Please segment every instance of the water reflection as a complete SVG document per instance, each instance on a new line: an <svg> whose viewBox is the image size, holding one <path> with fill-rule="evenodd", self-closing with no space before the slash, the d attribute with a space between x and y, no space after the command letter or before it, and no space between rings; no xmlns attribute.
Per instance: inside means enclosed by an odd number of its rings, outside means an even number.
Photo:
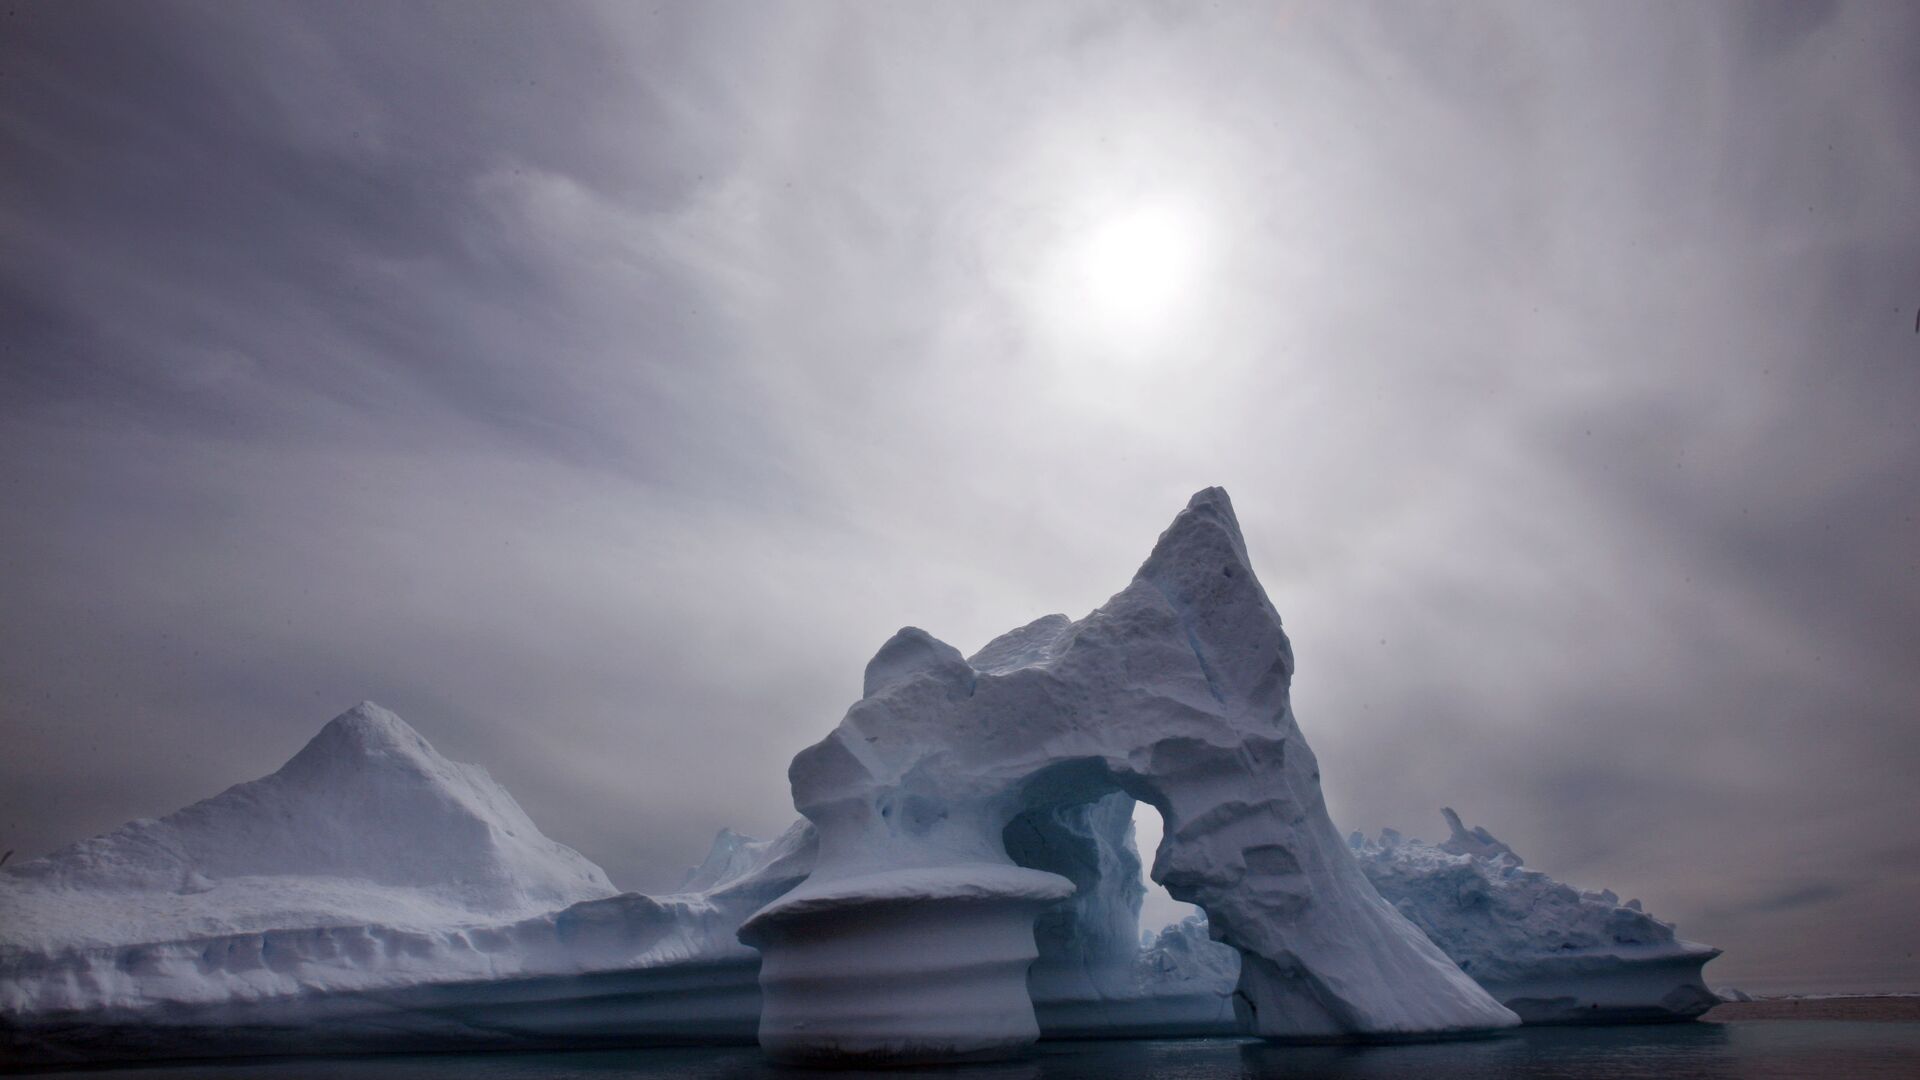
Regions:
<svg viewBox="0 0 1920 1080"><path fill-rule="evenodd" d="M1283 1076L1354 1080L1395 1077L1421 1077L1433 1080L1603 1077L1636 1078L1698 1077L1707 1080L1733 1080L1748 1075L1741 1070L1724 1024L1684 1024L1611 1028L1526 1028L1499 1037L1452 1042L1389 1045L1297 1047L1255 1043L1240 1046L1241 1077Z"/></svg>
<svg viewBox="0 0 1920 1080"><path fill-rule="evenodd" d="M1044 1043L1024 1059L1002 1063L915 1069L849 1070L794 1069L768 1063L754 1047L470 1055L416 1055L188 1064L68 1074L95 1080L531 1080L817 1080L826 1077L868 1077L879 1080L937 1077L954 1080L1247 1080L1284 1077L1290 1080L1381 1080L1417 1077L1427 1080L1648 1080L1687 1076L1715 1080L1783 1080L1812 1076L1844 1076L1871 1080L1920 1077L1920 1023L1751 1021L1602 1028L1525 1028L1493 1038L1435 1043L1367 1046L1287 1046L1235 1039Z"/></svg>

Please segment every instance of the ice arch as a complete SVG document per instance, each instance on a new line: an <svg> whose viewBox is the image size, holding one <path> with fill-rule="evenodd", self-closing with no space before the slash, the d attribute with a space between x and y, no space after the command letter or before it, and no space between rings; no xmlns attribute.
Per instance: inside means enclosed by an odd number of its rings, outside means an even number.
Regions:
<svg viewBox="0 0 1920 1080"><path fill-rule="evenodd" d="M1074 885L1073 895L1040 912L1033 928L1037 955L1026 976L1041 1038L1179 1037L1231 1035L1240 1031L1230 996L1238 969L1238 953L1215 945L1200 960L1189 954L1210 944L1199 940L1172 944L1155 935L1152 950L1140 936L1145 887L1134 831L1136 800L1116 791L1092 802L1036 808L1015 817L1002 834L1008 854L1019 866L1060 874Z"/></svg>
<svg viewBox="0 0 1920 1080"><path fill-rule="evenodd" d="M1074 894L1039 913L1033 927L1037 956L1027 973L1027 984L1041 1030L1071 1037L1120 1026L1108 1022L1106 1003L1133 998L1139 949L1139 914L1144 888L1140 880L1140 860L1130 834L1134 800L1117 791L1099 799L1076 804L1038 807L1016 816L1003 831L1003 843L1016 865L1058 874L1073 884Z"/></svg>
<svg viewBox="0 0 1920 1080"><path fill-rule="evenodd" d="M1518 1022L1374 892L1325 812L1317 765L1289 709L1292 653L1278 616L1255 577L1227 494L1216 487L1193 496L1126 588L1079 622L1052 614L996 639L970 659L917 628L902 629L868 663L862 697L827 738L797 755L789 771L796 806L819 830L819 860L807 881L747 920L740 937L763 951L761 1045L779 1058L945 1059L1003 1054L1038 1037L1026 981L1036 916L1076 890L1069 877L1017 865L1006 848L1005 829L1019 817L1090 804L1117 790L1154 806L1167 824L1152 874L1175 897L1203 907L1215 934L1243 954L1237 1003L1251 1032L1274 1038L1402 1037L1506 1027Z"/></svg>

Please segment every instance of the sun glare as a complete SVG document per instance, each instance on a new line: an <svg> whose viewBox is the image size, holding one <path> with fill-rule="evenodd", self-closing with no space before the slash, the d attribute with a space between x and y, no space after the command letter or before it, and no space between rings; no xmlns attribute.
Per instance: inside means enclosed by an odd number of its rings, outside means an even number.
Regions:
<svg viewBox="0 0 1920 1080"><path fill-rule="evenodd" d="M1075 343L1115 354L1137 354L1163 337L1192 304L1200 284L1204 250L1202 221L1192 210L1174 203L1152 203L1125 208L1091 222L1086 228L1064 238L1048 303L1053 322Z"/></svg>
<svg viewBox="0 0 1920 1080"><path fill-rule="evenodd" d="M1149 208L1124 215L1103 224L1088 240L1082 255L1089 301L1109 315L1141 317L1163 313L1177 298L1189 281L1192 259L1191 226L1180 215L1163 208Z"/></svg>

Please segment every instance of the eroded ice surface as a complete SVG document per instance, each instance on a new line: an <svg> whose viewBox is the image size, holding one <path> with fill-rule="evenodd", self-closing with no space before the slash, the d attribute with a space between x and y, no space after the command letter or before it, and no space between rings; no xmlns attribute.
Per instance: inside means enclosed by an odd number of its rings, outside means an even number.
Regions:
<svg viewBox="0 0 1920 1080"><path fill-rule="evenodd" d="M1155 805L1167 825L1152 873L1175 897L1204 907L1212 930L1243 954L1237 994L1251 1031L1272 1037L1407 1036L1498 1028L1518 1022L1374 891L1327 816L1316 763L1290 711L1291 645L1257 580L1224 490L1198 493L1164 533L1130 585L1080 621L1050 615L1000 637L970 658L916 627L900 630L869 663L861 699L827 738L796 756L789 773L796 806L819 830L819 861L805 884L748 919L741 936L763 950L761 1044L778 1056L910 1058L1005 1052L1037 1035L1023 972L1034 957L1032 922L1056 898L1074 893L1069 876L1015 864L1004 837L1015 819L1124 792ZM947 880L992 884L965 896L928 887Z"/></svg>

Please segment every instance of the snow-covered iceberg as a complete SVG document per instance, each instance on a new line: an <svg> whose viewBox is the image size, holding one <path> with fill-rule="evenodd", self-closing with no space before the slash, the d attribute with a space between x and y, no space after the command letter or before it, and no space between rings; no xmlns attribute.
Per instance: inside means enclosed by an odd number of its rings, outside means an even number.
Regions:
<svg viewBox="0 0 1920 1080"><path fill-rule="evenodd" d="M1524 866L1521 857L1482 828L1466 829L1455 811L1444 809L1451 836L1438 845L1402 838L1391 829L1372 842L1357 832L1349 839L1364 871L1377 890L1487 990L1529 1023L1591 1023L1681 1020L1698 1016L1718 1001L1703 981L1701 967L1721 950L1677 938L1674 927L1647 914L1637 899L1622 904L1613 891L1580 891Z"/></svg>
<svg viewBox="0 0 1920 1080"><path fill-rule="evenodd" d="M919 629L900 630L867 665L863 696L829 736L796 756L789 773L796 806L819 830L818 862L806 881L747 920L740 937L762 950L761 1045L778 1058L940 1059L1005 1053L1038 1037L1025 974L1036 957L1034 919L1076 890L1069 876L1017 865L1004 838L1014 819L1123 793L1155 805L1167 825L1152 873L1173 895L1207 911L1211 930L1243 957L1235 1001L1250 1032L1277 1038L1416 1036L1505 1028L1519 1022L1378 895L1327 816L1316 764L1288 705L1293 656L1279 619L1254 575L1227 494L1218 488L1199 492L1166 530L1130 585L1081 621L1050 615L996 639L970 659Z"/></svg>
<svg viewBox="0 0 1920 1080"><path fill-rule="evenodd" d="M769 843L725 833L676 895L617 894L604 872L580 854L544 836L485 770L447 761L393 713L364 703L332 721L281 770L158 820L142 821L0 872L0 1051L21 1060L198 1053L291 1052L753 1039L759 1008L758 957L734 936L743 918L801 881L812 861L812 834L802 826Z"/></svg>
<svg viewBox="0 0 1920 1080"><path fill-rule="evenodd" d="M12 868L0 878L7 948L60 945L90 956L120 946L246 935L294 926L377 925L406 932L427 932L451 926L512 921L617 892L599 866L542 834L512 798L480 767L448 762L392 712L364 702L333 720L278 771L156 820L143 819ZM87 989L106 1001L116 999L112 980L92 979Z"/></svg>
<svg viewBox="0 0 1920 1080"><path fill-rule="evenodd" d="M11 1062L116 1057L753 1041L782 1058L944 1059L1001 1053L1036 1038L1253 1033L1279 1038L1417 1036L1499 1028L1518 1021L1684 1019L1712 1004L1698 970L1713 954L1609 893L1581 894L1533 871L1484 830L1454 826L1448 842L1340 840L1324 808L1317 765L1290 712L1291 647L1255 577L1224 491L1196 494L1125 590L1079 621L1052 614L999 637L968 659L919 629L901 630L868 664L862 698L829 737L796 757L789 775L802 820L770 842L722 830L706 858L667 896L621 893L588 858L546 837L484 769L447 761L394 714L367 702L334 719L280 770L157 820L144 820L0 872L0 1056ZM1207 912L1140 941L1141 861L1131 826L1135 799L1152 803L1166 822L1152 877Z"/></svg>
<svg viewBox="0 0 1920 1080"><path fill-rule="evenodd" d="M483 769L447 761L393 713L367 702L333 720L281 770L156 821L141 821L0 872L0 1051L10 1060L679 1042L751 1043L758 1036L760 954L736 940L743 919L800 883L813 868L815 832L804 819L770 842L723 829L670 895L617 894L599 867L543 835ZM1212 1033L1234 1030L1230 986L1196 995L1191 971L1168 977L1136 944L1141 866L1132 842L1131 798L1062 809L1022 851L1085 886L1045 923L1032 985L1046 1034ZM1075 859L1093 859L1096 873L1073 871Z"/></svg>

